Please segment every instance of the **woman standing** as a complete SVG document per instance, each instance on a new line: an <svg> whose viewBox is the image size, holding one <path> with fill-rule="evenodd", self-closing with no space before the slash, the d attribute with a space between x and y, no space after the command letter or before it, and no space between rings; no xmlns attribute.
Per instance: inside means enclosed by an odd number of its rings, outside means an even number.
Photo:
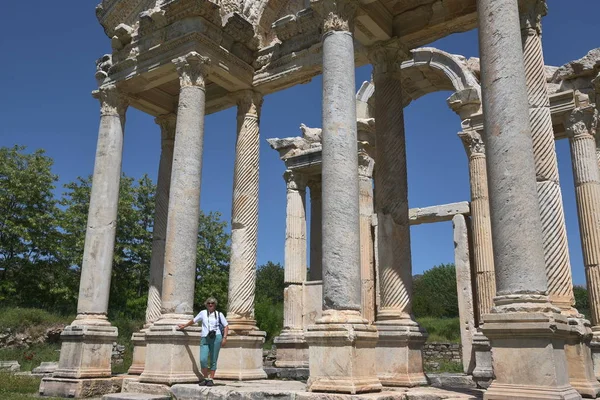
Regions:
<svg viewBox="0 0 600 400"><path fill-rule="evenodd" d="M201 337L200 356L201 371L204 379L198 384L202 386L215 386L213 381L217 365L218 356L221 346L226 344L229 329L227 321L221 312L216 311L217 301L214 297L209 297L205 302L206 309L201 311L191 320L184 324L177 325L179 329L182 330L191 325L201 321L202 325ZM210 376L208 361L210 355Z"/></svg>

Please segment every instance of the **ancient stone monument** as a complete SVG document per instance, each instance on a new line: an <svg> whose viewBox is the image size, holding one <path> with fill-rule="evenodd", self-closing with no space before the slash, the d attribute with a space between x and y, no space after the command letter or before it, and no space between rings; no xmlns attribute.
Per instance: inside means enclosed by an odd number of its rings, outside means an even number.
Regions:
<svg viewBox="0 0 600 400"><path fill-rule="evenodd" d="M258 329L254 316L258 202L260 119L263 97L323 74L323 128L302 127L303 136L269 141L286 165L285 328L277 339L279 367L309 367L308 392L375 393L384 387L426 385L421 352L427 335L412 316L411 224L453 221L464 371L489 386L485 399L573 399L600 393L600 180L598 125L600 52L597 48L581 59L559 68L544 66L540 24L547 10L542 0L103 0L95 12L112 44L113 52L98 59L94 96L100 101L100 124L76 319L63 331L59 366L39 387L44 396L79 397L119 391L124 378L111 376L110 355L117 330L107 319L126 110L130 106L154 116L162 134L146 323L133 337L135 352L126 390L162 393L177 384L198 382L199 328L177 331L176 326L192 316L205 115L236 106L238 110L234 176L229 304L230 338L219 359L218 379L253 380L265 378L261 356L265 333ZM459 134L468 156L471 201L409 210L403 107L422 96L440 90L452 91L447 103L462 121ZM579 314L573 300L571 271L554 141L567 137L571 145L579 221L592 316L591 324ZM481 59L470 59L422 46L450 34L479 27ZM355 94L354 68L369 63L373 65L373 82L366 82ZM306 188L311 199L310 249L307 253Z"/></svg>

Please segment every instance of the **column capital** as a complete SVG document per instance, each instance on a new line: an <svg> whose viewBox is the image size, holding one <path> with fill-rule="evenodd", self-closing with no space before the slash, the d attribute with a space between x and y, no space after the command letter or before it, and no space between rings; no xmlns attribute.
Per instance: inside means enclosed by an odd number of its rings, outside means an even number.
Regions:
<svg viewBox="0 0 600 400"><path fill-rule="evenodd" d="M310 188L311 192L311 199L313 195L315 193L321 193L322 185L322 179L320 175L316 176L314 176L308 179L307 182L307 186Z"/></svg>
<svg viewBox="0 0 600 400"><path fill-rule="evenodd" d="M175 136L177 119L176 115L171 113L172 114L167 114L158 116L155 120L156 124L160 125L161 131L162 145L169 144L173 144Z"/></svg>
<svg viewBox="0 0 600 400"><path fill-rule="evenodd" d="M402 62L409 59L411 55L411 53L407 46L402 43L397 39L393 39L388 41L378 43L368 49L368 57L373 67L375 74L391 74L400 72Z"/></svg>
<svg viewBox="0 0 600 400"><path fill-rule="evenodd" d="M598 111L594 106L590 105L590 106L576 108L569 114L565 118L565 127L568 137L582 137L588 135L592 136L598 139L597 135L598 131L597 129L598 125L599 115Z"/></svg>
<svg viewBox="0 0 600 400"><path fill-rule="evenodd" d="M263 102L263 95L256 91L248 89L249 90L242 90L234 94L235 99L238 107L238 117L243 117L248 114L255 115L256 117L260 117L261 110Z"/></svg>
<svg viewBox="0 0 600 400"><path fill-rule="evenodd" d="M208 75L210 63L210 59L194 51L193 51L183 56L173 59L172 62L176 67L179 74L181 88L185 87L196 86L205 89L206 79Z"/></svg>
<svg viewBox="0 0 600 400"><path fill-rule="evenodd" d="M323 18L323 34L333 31L342 31L353 32L354 17L359 5L358 0L311 0L311 7L317 11Z"/></svg>
<svg viewBox="0 0 600 400"><path fill-rule="evenodd" d="M482 138L480 134L475 130L459 131L458 135L462 141L468 156L478 154L485 155L485 146Z"/></svg>
<svg viewBox="0 0 600 400"><path fill-rule="evenodd" d="M92 92L92 96L100 101L101 105L101 111L100 109L101 116L116 116L123 117L129 104L128 98L114 85L107 85L99 88L99 89Z"/></svg>
<svg viewBox="0 0 600 400"><path fill-rule="evenodd" d="M521 29L534 31L538 35L542 33L541 19L547 14L548 8L545 0L519 0L519 8Z"/></svg>
<svg viewBox="0 0 600 400"><path fill-rule="evenodd" d="M304 191L306 187L307 181L306 176L303 174L295 172L291 170L286 170L283 175L286 182L286 186L288 190L293 190Z"/></svg>
<svg viewBox="0 0 600 400"><path fill-rule="evenodd" d="M370 155L363 151L358 153L358 171L359 177L372 178L373 176L373 171L375 163L373 158Z"/></svg>

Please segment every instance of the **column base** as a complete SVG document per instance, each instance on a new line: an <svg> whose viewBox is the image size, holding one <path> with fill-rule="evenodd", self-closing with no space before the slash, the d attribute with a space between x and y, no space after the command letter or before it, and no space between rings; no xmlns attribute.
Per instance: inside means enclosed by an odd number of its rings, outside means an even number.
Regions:
<svg viewBox="0 0 600 400"><path fill-rule="evenodd" d="M71 325L66 327L61 334L61 348L58 369L53 373L53 377L78 379L85 378L96 378L111 377L111 362L113 343L117 340L118 334L118 329L107 323L104 325Z"/></svg>
<svg viewBox="0 0 600 400"><path fill-rule="evenodd" d="M266 335L264 331L252 330L244 331L239 334L230 330L226 346L222 347L219 354L215 376L216 379L237 380L249 380L266 379L267 375L263 368L263 346Z"/></svg>
<svg viewBox="0 0 600 400"><path fill-rule="evenodd" d="M284 330L281 334L274 339L274 343L277 349L276 356L275 366L282 368L307 368L309 365L308 345L304 337L304 331L288 331Z"/></svg>
<svg viewBox="0 0 600 400"><path fill-rule="evenodd" d="M331 392L352 394L381 391L382 387L376 372L376 358L375 349L378 337L377 329L373 326L367 324L358 311L342 311L326 310L317 324L309 326L305 338L309 347L309 360L310 376L307 383L307 390L311 392Z"/></svg>
<svg viewBox="0 0 600 400"><path fill-rule="evenodd" d="M197 383L202 375L199 369L199 351L201 335L201 328L195 327L189 327L182 331L176 329L176 318L170 319L166 315L164 321L162 318L149 328L146 333L146 353L144 370L140 377L140 382L170 385L181 383ZM180 318L179 322L186 322L184 318Z"/></svg>
<svg viewBox="0 0 600 400"><path fill-rule="evenodd" d="M488 388L490 385L494 377L492 362L492 356L490 343L487 337L479 330L473 335L473 351L475 355L475 368L472 373L473 378L477 385L482 388Z"/></svg>
<svg viewBox="0 0 600 400"><path fill-rule="evenodd" d="M80 379L46 377L41 380L39 391L40 396L71 398L78 398L99 397L105 394L116 393L121 391L123 377L98 378Z"/></svg>
<svg viewBox="0 0 600 400"><path fill-rule="evenodd" d="M496 379L492 383L484 397L486 400L507 399L576 399L580 397L576 390L570 386L565 351L565 341L570 332L567 319L548 303L543 301L545 296L538 296L539 299L523 304L515 303L498 306L502 299L495 299L497 313L485 315L482 331L490 340L493 356L493 368Z"/></svg>
<svg viewBox="0 0 600 400"><path fill-rule="evenodd" d="M128 374L133 375L140 375L143 373L145 365L146 347L145 330L140 330L142 331L133 333L131 340L134 346L133 350L132 363L128 370Z"/></svg>
<svg viewBox="0 0 600 400"><path fill-rule="evenodd" d="M565 346L565 353L567 360L570 385L577 390L583 397L596 398L600 392L600 384L595 377L591 352L589 345L592 337L592 333L589 321L582 318L568 318L569 325L571 332L566 341Z"/></svg>
<svg viewBox="0 0 600 400"><path fill-rule="evenodd" d="M396 323L389 321L375 323L379 334L379 339L376 346L377 366L377 375L383 386L395 386L410 387L427 385L428 381L423 370L422 348L427 338L427 333L414 320L408 320Z"/></svg>
<svg viewBox="0 0 600 400"><path fill-rule="evenodd" d="M600 380L600 326L593 326L592 329L593 336L589 345L590 347L592 359L593 364L594 374L597 380Z"/></svg>

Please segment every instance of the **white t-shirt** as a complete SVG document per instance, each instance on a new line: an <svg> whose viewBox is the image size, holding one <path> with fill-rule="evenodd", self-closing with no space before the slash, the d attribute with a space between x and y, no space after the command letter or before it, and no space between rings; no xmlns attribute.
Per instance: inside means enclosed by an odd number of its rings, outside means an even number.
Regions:
<svg viewBox="0 0 600 400"><path fill-rule="evenodd" d="M211 330L215 330L217 335L221 335L219 328L218 322L218 318L220 319L221 323L224 327L228 325L228 323L226 319L222 313L217 311L212 312L209 316L207 310L202 310L194 317L193 322L195 323L202 322L202 327L201 336L206 337Z"/></svg>

